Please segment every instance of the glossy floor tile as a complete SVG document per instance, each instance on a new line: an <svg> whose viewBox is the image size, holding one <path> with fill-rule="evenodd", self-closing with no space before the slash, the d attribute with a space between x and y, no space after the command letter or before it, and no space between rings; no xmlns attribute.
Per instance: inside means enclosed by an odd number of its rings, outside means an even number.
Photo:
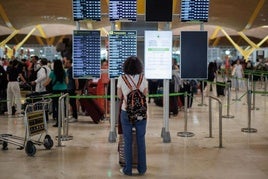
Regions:
<svg viewBox="0 0 268 179"><path fill-rule="evenodd" d="M234 118L222 118L222 124L223 128L222 133L222 142L223 148L219 148L219 116L218 105L213 99L212 104L212 134L213 138L209 138L209 116L208 97L205 97L202 103L200 94L195 96L193 106L187 113L187 132L191 132L195 135L192 137L179 137L176 133L185 131L185 119L184 112L180 111L177 117L171 116L168 123L171 142L165 144L161 137L161 133L163 126L163 108L156 106L152 101L149 105L149 115L146 138L148 171L144 176L134 176L130 178L161 178L178 179L182 178L189 179L249 179L253 178L258 179L268 179L268 96L263 96L260 94L256 94L255 105L255 109L251 111L251 127L258 130L256 133L249 133L241 132L241 128L248 128L248 112L246 90L241 90L236 94L233 89L231 92L229 115L228 112L227 97L220 97L223 102L223 115L234 116ZM56 138L57 134L57 128L52 127L54 122L50 120L48 126L48 132L52 137L54 144L51 150L45 150L44 146L36 146L37 150L34 157L27 156L24 150L17 150L15 145L8 144L8 150L4 150L0 151L0 178L7 179L20 178L18 179L39 178L63 179L68 178L94 178L98 179L115 178L128 178L119 172L120 167L118 163L118 146L117 142L109 144L108 140L110 129L110 124L107 119L104 123L94 124L89 116L79 116L79 122L69 124L69 134L73 136L73 140L61 142L65 147L58 147ZM25 128L22 118L10 118L6 116L0 116L0 134L8 133L14 135L21 136L25 136ZM241 99L239 102L233 99Z"/></svg>

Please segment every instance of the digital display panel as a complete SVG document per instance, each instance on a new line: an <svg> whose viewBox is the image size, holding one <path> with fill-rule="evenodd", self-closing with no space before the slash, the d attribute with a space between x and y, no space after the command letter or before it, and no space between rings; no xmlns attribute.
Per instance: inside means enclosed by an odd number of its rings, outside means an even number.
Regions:
<svg viewBox="0 0 268 179"><path fill-rule="evenodd" d="M101 60L101 40L100 31L92 30L75 30L73 33L73 77L76 78L86 79L95 78L99 78L100 76Z"/></svg>
<svg viewBox="0 0 268 179"><path fill-rule="evenodd" d="M86 20L90 20L99 21L101 20L101 4L100 0L73 0L73 15L74 21Z"/></svg>
<svg viewBox="0 0 268 179"><path fill-rule="evenodd" d="M127 57L132 56L136 56L137 52L137 32L135 31L111 31L109 34L109 74L110 78L116 78L120 76L123 72L122 66Z"/></svg>
<svg viewBox="0 0 268 179"><path fill-rule="evenodd" d="M172 14L173 0L146 0L146 10L145 15L146 21L161 22L171 22L172 20Z"/></svg>
<svg viewBox="0 0 268 179"><path fill-rule="evenodd" d="M180 68L181 78L184 79L207 79L208 49L208 38L207 31L183 31L181 32L180 49L181 53Z"/></svg>
<svg viewBox="0 0 268 179"><path fill-rule="evenodd" d="M136 21L137 15L137 0L110 0L109 3L109 17L110 21Z"/></svg>
<svg viewBox="0 0 268 179"><path fill-rule="evenodd" d="M181 3L181 22L196 21L207 22L208 20L209 2L209 0L182 0Z"/></svg>
<svg viewBox="0 0 268 179"><path fill-rule="evenodd" d="M171 79L172 77L172 31L145 31L145 75L146 79Z"/></svg>

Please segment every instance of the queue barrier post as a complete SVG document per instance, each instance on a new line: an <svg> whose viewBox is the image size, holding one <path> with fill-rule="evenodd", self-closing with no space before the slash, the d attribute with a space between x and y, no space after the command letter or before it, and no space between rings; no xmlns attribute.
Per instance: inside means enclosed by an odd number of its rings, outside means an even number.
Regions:
<svg viewBox="0 0 268 179"><path fill-rule="evenodd" d="M187 95L188 96L187 92L185 92L184 97L184 130L183 132L179 132L178 131L177 136L184 137L190 137L194 136L194 133L190 132L187 131L187 119L188 121L187 116L188 103L188 99Z"/></svg>
<svg viewBox="0 0 268 179"><path fill-rule="evenodd" d="M252 90L248 90L247 100L248 106L248 127L246 128L242 128L241 130L242 132L251 133L256 133L257 131L257 129L251 128L251 102Z"/></svg>
<svg viewBox="0 0 268 179"><path fill-rule="evenodd" d="M234 118L234 116L232 115L230 115L230 103L231 89L231 83L229 80L226 85L227 85L227 115L221 116L224 118Z"/></svg>
<svg viewBox="0 0 268 179"><path fill-rule="evenodd" d="M69 93L64 93L66 94L61 95L58 100L58 137L57 135L58 143L58 147L62 147L63 146L61 142L64 141L72 140L73 138L73 136L71 136L68 134L69 130L69 112L68 108L69 102Z"/></svg>
<svg viewBox="0 0 268 179"><path fill-rule="evenodd" d="M222 141L222 103L221 99L218 98L213 96L209 96L209 138L212 138L212 99L216 100L218 102L219 106L219 148L223 148Z"/></svg>
<svg viewBox="0 0 268 179"><path fill-rule="evenodd" d="M201 103L197 105L200 106L207 106L207 104L204 104L204 89L205 91L204 86L204 81L201 81L202 87L201 99Z"/></svg>
<svg viewBox="0 0 268 179"><path fill-rule="evenodd" d="M252 100L252 106L251 110L259 110L258 106L257 108L256 105L256 93L254 93L252 94L252 98L253 102ZM256 82L252 81L253 86L253 90L251 91L256 91Z"/></svg>
<svg viewBox="0 0 268 179"><path fill-rule="evenodd" d="M267 73L264 77L264 91L267 92ZM267 96L267 94L262 94L262 96Z"/></svg>

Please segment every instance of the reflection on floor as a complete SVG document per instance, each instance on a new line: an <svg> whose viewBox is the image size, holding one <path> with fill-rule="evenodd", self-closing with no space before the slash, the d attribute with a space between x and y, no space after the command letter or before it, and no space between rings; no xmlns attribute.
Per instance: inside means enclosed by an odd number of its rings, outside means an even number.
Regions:
<svg viewBox="0 0 268 179"><path fill-rule="evenodd" d="M192 137L180 137L176 134L185 130L184 112L180 111L178 116L175 117L171 116L168 124L171 141L170 143L164 143L161 137L161 132L163 125L163 108L156 106L152 101L149 105L149 115L146 139L147 147L148 172L143 176L139 176L139 178L167 178L171 179L184 178L212 179L216 178L229 179L249 179L253 178L260 179L268 179L268 96L263 96L260 94L256 94L255 109L251 111L251 127L257 129L257 133L249 133L241 132L241 128L248 128L248 112L246 91L241 90L236 94L232 89L230 101L229 115L235 118L223 118L223 138L222 142L223 148L219 148L219 116L218 105L213 99L212 104L212 134L213 138L208 138L209 134L209 120L208 103L208 97L205 97L202 104L200 95L195 95L193 106L187 113L188 125L186 130L196 134ZM23 150L17 150L15 145L8 144L8 150L0 150L0 178L21 178L19 179L30 178L94 178L98 179L107 178L126 178L119 171L120 167L118 161L117 142L113 143L108 143L108 138L110 130L110 124L108 120L103 123L98 124L94 124L90 118L85 116L79 116L79 122L69 124L69 134L73 136L73 140L63 142L64 147L57 147L57 141L54 136L57 136L57 128L52 128L54 121L49 120L49 133L54 141L54 147L50 150L45 150L44 146L37 146L37 151L34 157L28 157ZM25 136L25 129L22 118L9 118L6 116L0 116L0 134L7 133L19 136ZM223 102L223 115L227 115L227 97L220 97ZM238 98L242 100L233 100Z"/></svg>

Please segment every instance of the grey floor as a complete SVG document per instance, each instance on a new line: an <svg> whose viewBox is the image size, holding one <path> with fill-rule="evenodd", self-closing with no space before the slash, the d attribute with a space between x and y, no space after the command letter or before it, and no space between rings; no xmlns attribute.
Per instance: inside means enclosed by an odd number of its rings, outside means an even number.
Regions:
<svg viewBox="0 0 268 179"><path fill-rule="evenodd" d="M163 125L163 108L156 106L152 101L149 105L149 114L146 138L148 170L145 176L139 176L139 178L167 178L172 179L185 178L189 179L193 178L204 179L249 179L253 178L258 179L268 179L268 96L263 96L260 94L256 94L255 105L255 109L251 111L251 127L258 130L256 133L249 133L241 132L241 128L248 128L248 113L246 93L245 89L240 89L236 96L235 92L232 88L231 95L229 115L235 118L223 118L223 123L222 142L223 148L219 148L219 116L218 105L214 100L212 103L212 134L213 138L208 138L209 134L209 117L208 106L202 105L200 93L195 96L193 106L187 113L188 123L188 127L187 131L194 133L194 137L179 137L176 133L184 131L184 112L180 111L179 115L175 117L171 116L169 120L170 143L164 143L161 137L161 132ZM110 124L107 119L104 123L94 124L90 118L86 116L79 116L79 122L69 124L69 134L73 136L73 140L62 142L65 147L58 147L55 137L57 134L57 128L52 127L54 121L49 120L49 126L48 131L54 141L54 147L50 150L45 150L43 146L36 146L37 151L34 157L27 156L24 150L17 150L15 145L8 144L8 150L0 150L0 178L7 179L18 178L23 179L34 178L94 178L98 179L111 178L126 178L119 171L120 167L118 163L118 142L112 143L107 142L110 130ZM24 123L22 118L14 118L1 115L0 118L0 134L8 133L14 135L21 136L25 136L25 130ZM221 97L223 104L223 115L227 115L227 97ZM203 104L208 104L208 97L205 97ZM263 87L259 84L258 89L263 91ZM242 98L240 102L232 99ZM214 91L209 94L215 95L215 86ZM137 175L131 178L138 178Z"/></svg>

